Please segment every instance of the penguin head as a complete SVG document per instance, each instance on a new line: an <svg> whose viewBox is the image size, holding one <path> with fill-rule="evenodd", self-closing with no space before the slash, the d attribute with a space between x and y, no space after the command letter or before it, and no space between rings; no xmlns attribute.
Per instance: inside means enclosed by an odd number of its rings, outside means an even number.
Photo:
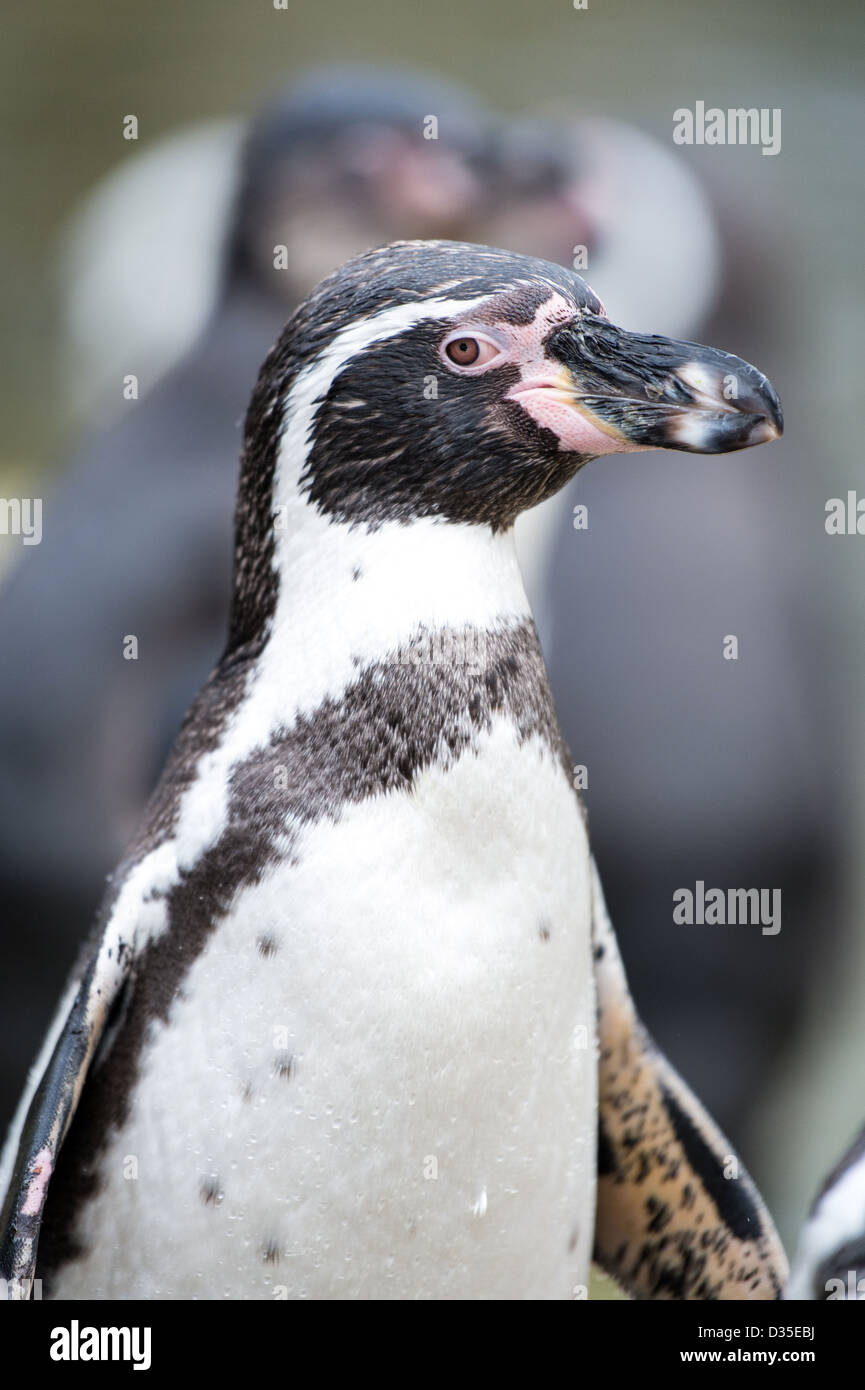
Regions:
<svg viewBox="0 0 865 1390"><path fill-rule="evenodd" d="M496 120L472 92L427 72L389 66L339 64L310 71L265 108L252 125L245 146L232 224L227 241L225 271L228 284L258 284L276 301L295 305L334 267L371 245L405 236L472 236L490 200L497 206L502 160L497 156ZM440 113L420 121L419 112ZM275 257L275 249L284 248L284 258Z"/></svg>
<svg viewBox="0 0 865 1390"><path fill-rule="evenodd" d="M578 274L552 263L476 245L439 241L394 243L356 257L322 282L295 314L262 370L248 415L244 471L247 489L258 495L268 447L295 460L296 486L305 502L338 523L373 527L427 517L506 530L519 513L552 496L586 461L606 454L665 448L711 453L738 449L778 437L782 428L779 400L766 377L740 358L701 345L627 332L610 323L600 299Z"/></svg>

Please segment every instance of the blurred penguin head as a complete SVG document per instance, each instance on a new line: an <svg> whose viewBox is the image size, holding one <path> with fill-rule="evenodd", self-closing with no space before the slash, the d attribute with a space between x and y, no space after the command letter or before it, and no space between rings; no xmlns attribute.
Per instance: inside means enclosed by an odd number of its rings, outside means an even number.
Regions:
<svg viewBox="0 0 865 1390"><path fill-rule="evenodd" d="M368 248L398 239L447 239L486 242L503 240L515 250L570 260L581 214L572 190L576 182L572 150L549 129L495 115L467 90L433 76L400 69L339 66L314 71L256 119L247 142L226 257L226 283L252 282L293 305L337 265Z"/></svg>

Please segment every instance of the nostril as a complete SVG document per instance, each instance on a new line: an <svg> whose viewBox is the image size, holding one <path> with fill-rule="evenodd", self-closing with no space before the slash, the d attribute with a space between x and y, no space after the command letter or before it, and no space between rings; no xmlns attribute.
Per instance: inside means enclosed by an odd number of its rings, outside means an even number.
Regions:
<svg viewBox="0 0 865 1390"><path fill-rule="evenodd" d="M693 390L689 387L674 373L661 379L647 382L644 387L645 396L651 401L661 401L666 403L686 405L694 401Z"/></svg>

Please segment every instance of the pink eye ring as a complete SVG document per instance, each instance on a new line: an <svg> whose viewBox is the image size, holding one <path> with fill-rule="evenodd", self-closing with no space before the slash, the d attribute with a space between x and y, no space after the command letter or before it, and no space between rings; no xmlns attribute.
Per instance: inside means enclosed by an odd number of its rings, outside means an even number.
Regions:
<svg viewBox="0 0 865 1390"><path fill-rule="evenodd" d="M443 346L444 355L452 366L463 369L483 367L501 355L501 349L491 341L472 333L464 333L452 337Z"/></svg>

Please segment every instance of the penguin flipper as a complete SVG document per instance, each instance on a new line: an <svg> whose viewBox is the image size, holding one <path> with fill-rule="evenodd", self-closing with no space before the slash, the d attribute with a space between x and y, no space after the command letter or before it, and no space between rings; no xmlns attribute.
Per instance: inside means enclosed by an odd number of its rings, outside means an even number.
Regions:
<svg viewBox="0 0 865 1390"><path fill-rule="evenodd" d="M15 1151L0 1220L0 1294L13 1301L30 1297L35 1270L38 1242L50 1179L62 1144L76 1110L91 1061L104 1032L110 1014L129 973L133 952L117 933L107 930L97 943L87 964L73 977L58 1008L43 1055L48 1057L43 1068L38 1060L22 1103L23 1119L14 1121L7 1145ZM4 1162L0 1170L5 1174L9 1166Z"/></svg>
<svg viewBox="0 0 865 1390"><path fill-rule="evenodd" d="M593 926L599 1045L598 1188L594 1260L636 1299L761 1300L780 1298L787 1278L787 1260L768 1211L736 1152L674 1069L655 1046L635 1011L597 873L594 867Z"/></svg>

